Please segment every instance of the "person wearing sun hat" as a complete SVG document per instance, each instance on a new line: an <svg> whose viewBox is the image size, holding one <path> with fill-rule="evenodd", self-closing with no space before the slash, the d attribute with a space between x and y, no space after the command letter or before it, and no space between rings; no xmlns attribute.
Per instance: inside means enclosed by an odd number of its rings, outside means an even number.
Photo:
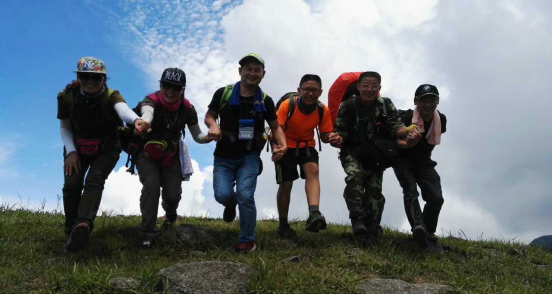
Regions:
<svg viewBox="0 0 552 295"><path fill-rule="evenodd" d="M146 122L151 123L151 128L142 133L144 139L141 143L142 151L139 155L136 163L140 181L143 186L140 201L140 207L142 215L142 222L139 229L141 238L140 245L147 248L153 245L158 236L156 224L160 196L162 199L162 207L165 211L165 225L172 226L176 221L178 208L182 193L182 181L189 178L187 171L191 171L191 164L186 143L183 139L184 129L187 125L193 139L198 143L208 143L213 139L201 133L195 108L185 96L186 78L184 71L178 68L167 68L162 72L159 91L148 95L142 100L139 106L143 118Z"/></svg>
<svg viewBox="0 0 552 295"><path fill-rule="evenodd" d="M273 161L280 160L287 149L285 136L277 120L274 102L270 96L263 92L259 86L266 73L264 59L255 53L249 53L239 60L240 66L238 70L240 77L240 81L218 89L214 94L205 117L205 123L209 128L209 133L217 142L214 157L213 184L215 200L225 206L223 216L224 222L232 222L236 216L236 206L239 206L240 216L240 231L236 252L251 252L257 249L255 242L256 210L254 195L256 188L258 175L262 173L262 162L260 158L260 153L266 143L267 137L265 127L266 120L275 140L272 152ZM220 127L216 121L220 117Z"/></svg>
<svg viewBox="0 0 552 295"><path fill-rule="evenodd" d="M421 135L416 140L400 139L396 141L400 149L397 163L393 167L396 176L403 190L406 215L411 226L414 239L422 248L427 247L429 242L437 243L438 238L436 232L439 215L444 202L439 175L435 169L437 162L431 159L432 150L441 143L441 134L446 132L446 116L437 110L440 97L436 86L429 84L422 84L415 90L414 102L415 110L399 111L402 122L410 128L418 128ZM419 195L417 185L421 190L422 198L426 203L422 212L418 199Z"/></svg>
<svg viewBox="0 0 552 295"><path fill-rule="evenodd" d="M65 218L65 232L68 236L66 247L68 251L74 252L82 249L89 241L90 234L94 227L94 220L100 205L105 182L118 161L121 150L121 146L118 136L118 128L122 125L122 121L133 125L137 131L148 129L150 125L142 120L129 108L124 99L118 91L108 88L106 84L107 70L104 62L94 57L82 57L77 64L77 79L70 84L57 96L58 106L57 117L60 121L60 132L64 147L64 174L63 199Z"/></svg>

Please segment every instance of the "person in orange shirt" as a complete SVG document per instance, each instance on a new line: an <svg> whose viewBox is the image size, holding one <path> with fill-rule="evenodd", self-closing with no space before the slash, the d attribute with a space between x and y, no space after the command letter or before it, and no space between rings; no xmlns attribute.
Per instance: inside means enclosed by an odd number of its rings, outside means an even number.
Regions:
<svg viewBox="0 0 552 295"><path fill-rule="evenodd" d="M331 121L328 107L318 100L322 92L322 83L319 75L306 74L302 78L297 89L298 95L282 101L278 108L277 113L278 120L285 133L288 149L280 161L275 162L277 183L280 185L277 194L277 202L280 225L278 233L281 238L293 239L297 237L296 231L291 228L288 222L288 214L293 181L299 178L297 168L299 164L302 179L306 179L305 188L309 210L309 217L306 224L306 231L317 232L327 227L326 220L319 210L320 192L318 153L315 148L314 129L319 126L321 140L325 143L329 143L335 135ZM296 107L291 107L293 111L290 115L290 102L291 98Z"/></svg>

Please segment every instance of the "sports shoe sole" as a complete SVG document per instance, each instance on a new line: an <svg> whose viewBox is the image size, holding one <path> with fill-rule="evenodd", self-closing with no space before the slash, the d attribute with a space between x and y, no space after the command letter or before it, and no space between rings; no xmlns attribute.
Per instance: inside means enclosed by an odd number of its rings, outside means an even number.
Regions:
<svg viewBox="0 0 552 295"><path fill-rule="evenodd" d="M413 236L414 240L420 247L425 248L427 247L428 243L427 239L427 235L426 231L423 227L419 226L416 226L413 230Z"/></svg>
<svg viewBox="0 0 552 295"><path fill-rule="evenodd" d="M90 230L88 226L81 226L77 225L72 231L70 235L69 241L67 244L66 249L71 252L76 252L84 248L88 243L89 242Z"/></svg>
<svg viewBox="0 0 552 295"><path fill-rule="evenodd" d="M327 228L327 224L324 217L320 216L319 216L309 224L306 225L306 230L310 232L316 233L320 231L318 230L324 230Z"/></svg>

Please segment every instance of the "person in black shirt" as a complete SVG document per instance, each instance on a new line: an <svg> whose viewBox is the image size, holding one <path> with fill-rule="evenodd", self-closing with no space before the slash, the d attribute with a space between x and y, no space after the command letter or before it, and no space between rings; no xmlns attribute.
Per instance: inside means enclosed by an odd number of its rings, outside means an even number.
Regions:
<svg viewBox="0 0 552 295"><path fill-rule="evenodd" d="M220 88L214 94L205 117L205 123L209 128L208 136L218 141L214 154L213 186L215 199L226 207L222 218L227 222L232 222L236 216L236 205L239 205L240 217L240 233L236 250L240 252L250 252L255 251L256 210L254 196L258 176L262 171L262 164L260 154L268 137L264 122L268 122L275 141L272 151L272 160L277 161L281 159L287 150L285 136L278 122L272 98L262 91L259 85L265 74L265 66L264 61L258 54L250 53L239 61L240 66L239 71L241 79L235 84ZM215 122L220 116L220 126Z"/></svg>
<svg viewBox="0 0 552 295"><path fill-rule="evenodd" d="M423 248L427 247L428 241L436 242L438 238L435 234L441 208L444 202L439 175L435 169L437 163L431 159L431 154L435 146L439 144L441 135L446 131L446 116L436 110L439 100L439 91L434 85L424 84L418 87L415 93L414 103L417 107L413 110L399 111L401 119L408 129L415 128L419 129L421 136L409 136L405 139L397 139L397 145L401 148L397 163L392 167L403 190L405 211L413 232L414 240ZM421 188L422 198L426 203L422 212L418 199L419 195L417 186Z"/></svg>

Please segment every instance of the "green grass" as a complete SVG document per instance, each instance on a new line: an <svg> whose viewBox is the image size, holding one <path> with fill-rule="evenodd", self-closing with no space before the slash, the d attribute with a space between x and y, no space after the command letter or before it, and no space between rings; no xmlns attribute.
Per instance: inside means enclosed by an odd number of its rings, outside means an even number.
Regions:
<svg viewBox="0 0 552 295"><path fill-rule="evenodd" d="M109 287L109 279L116 277L129 277L138 280L139 286L127 293L160 293L158 273L161 269L182 262L213 261L228 261L245 263L255 268L255 276L249 287L249 293L354 293L356 285L369 278L394 278L413 283L436 283L450 285L457 293L552 293L552 268L536 266L552 264L552 254L539 249L515 243L498 241L469 241L452 237L439 240L449 252L443 254L429 253L421 250L413 243L403 241L410 237L404 233L385 228L381 246L363 250L361 255L352 255L348 252L356 246L343 239L343 234L351 231L349 226L332 224L323 232L315 234L304 231L304 222L294 222L291 226L298 230L301 241L296 244L277 238L277 221L258 221L257 242L262 251L245 255L231 253L239 230L238 221L228 224L219 219L186 218L178 223L194 224L224 233L214 244L197 244L193 246L178 241L173 230L163 232L159 243L153 249L141 250L136 239L126 233L140 223L140 216L102 216L97 218L89 247L80 253L69 255L64 252L63 214L34 210L20 209L0 204L0 289L2 293L119 293L123 291ZM190 257L188 253L193 250L206 251L206 256ZM300 256L299 262L285 262L281 260L290 256Z"/></svg>

